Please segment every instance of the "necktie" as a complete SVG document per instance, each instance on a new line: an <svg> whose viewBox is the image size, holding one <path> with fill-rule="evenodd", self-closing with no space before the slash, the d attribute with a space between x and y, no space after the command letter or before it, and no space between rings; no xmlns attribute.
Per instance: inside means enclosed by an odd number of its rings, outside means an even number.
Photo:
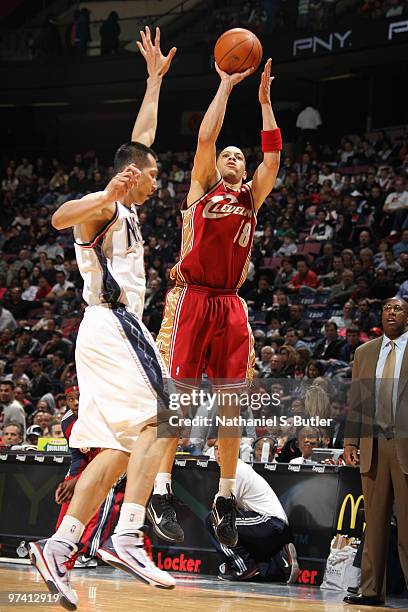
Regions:
<svg viewBox="0 0 408 612"><path fill-rule="evenodd" d="M393 397L394 379L394 375L396 360L396 342L390 341L391 348L390 349L385 362L378 393L377 420L377 424L384 430L389 430L393 425L394 419L392 401Z"/></svg>

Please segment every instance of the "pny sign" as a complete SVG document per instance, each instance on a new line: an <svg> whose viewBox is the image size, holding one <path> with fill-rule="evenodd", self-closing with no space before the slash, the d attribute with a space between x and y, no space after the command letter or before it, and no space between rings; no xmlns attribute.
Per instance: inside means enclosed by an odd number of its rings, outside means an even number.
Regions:
<svg viewBox="0 0 408 612"><path fill-rule="evenodd" d="M293 56L297 56L301 52L306 51L310 51L314 54L323 49L327 51L332 52L337 50L344 49L347 42L347 46L351 46L351 42L350 37L353 31L349 30L343 33L334 32L323 38L316 36L312 36L305 38L293 40Z"/></svg>

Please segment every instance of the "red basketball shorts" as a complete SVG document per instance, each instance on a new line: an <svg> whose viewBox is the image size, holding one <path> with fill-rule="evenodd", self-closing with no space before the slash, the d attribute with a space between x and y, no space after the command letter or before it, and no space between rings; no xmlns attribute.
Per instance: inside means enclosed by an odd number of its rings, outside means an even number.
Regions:
<svg viewBox="0 0 408 612"><path fill-rule="evenodd" d="M252 378L254 359L254 345L252 332L248 322L246 302L232 290L224 290L192 285L181 286L177 285L167 294L162 325L157 340L157 344L172 378L181 385L193 386L200 384L203 370L216 386L245 386Z"/></svg>

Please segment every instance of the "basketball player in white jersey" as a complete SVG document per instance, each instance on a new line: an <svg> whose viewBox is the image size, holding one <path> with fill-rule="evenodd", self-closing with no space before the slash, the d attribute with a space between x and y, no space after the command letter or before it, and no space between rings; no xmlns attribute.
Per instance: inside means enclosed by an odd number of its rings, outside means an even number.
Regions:
<svg viewBox="0 0 408 612"><path fill-rule="evenodd" d="M68 610L76 610L78 598L71 586L65 564L75 552L86 524L102 503L112 485L127 470L127 483L125 496L115 533L99 552L103 559L147 583L164 588L172 588L176 584L173 577L157 568L144 551L142 527L144 523L145 509L162 456L170 440L157 434L158 424L166 413L167 394L164 384L166 370L151 335L141 321L145 289L143 246L135 207L144 203L155 192L157 172L156 154L149 148L154 139L161 80L169 68L175 48L165 57L161 54L158 28L154 44L146 27L139 48L147 63L149 75L145 97L132 134L134 141L121 146L115 154L115 176L104 190L65 203L53 214L52 223L58 229L73 227L78 265L84 281L84 299L88 305L78 333L76 352L77 373L80 390L79 417L73 428L70 443L76 448L97 447L103 449L87 467L78 482L67 513L57 531L50 539L30 544L30 556L51 592L60 594L60 604Z"/></svg>

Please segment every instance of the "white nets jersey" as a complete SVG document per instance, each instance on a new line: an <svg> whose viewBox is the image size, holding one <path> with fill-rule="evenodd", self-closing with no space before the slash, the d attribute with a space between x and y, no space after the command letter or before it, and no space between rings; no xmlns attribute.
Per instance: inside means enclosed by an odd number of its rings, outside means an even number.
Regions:
<svg viewBox="0 0 408 612"><path fill-rule="evenodd" d="M122 303L133 313L141 319L143 311L146 283L145 279L143 242L135 204L130 209L117 201L114 216L98 233L92 242L86 242L81 238L79 225L74 227L75 250L79 270L84 281L83 296L86 303L90 306L107 303Z"/></svg>

